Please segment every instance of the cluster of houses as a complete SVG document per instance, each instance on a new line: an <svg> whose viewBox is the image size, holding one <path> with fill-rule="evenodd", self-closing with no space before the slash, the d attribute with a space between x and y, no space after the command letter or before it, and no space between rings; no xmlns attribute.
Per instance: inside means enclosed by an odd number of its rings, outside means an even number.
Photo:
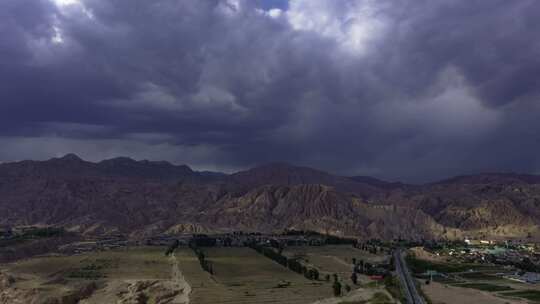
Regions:
<svg viewBox="0 0 540 304"><path fill-rule="evenodd" d="M466 263L486 263L500 265L513 269L521 269L521 272L502 273L498 275L516 281L536 284L540 282L540 273L537 272L540 267L540 249L537 244L520 241L501 241L465 239L462 244L450 243L440 243L425 249L439 256L447 256L453 260Z"/></svg>

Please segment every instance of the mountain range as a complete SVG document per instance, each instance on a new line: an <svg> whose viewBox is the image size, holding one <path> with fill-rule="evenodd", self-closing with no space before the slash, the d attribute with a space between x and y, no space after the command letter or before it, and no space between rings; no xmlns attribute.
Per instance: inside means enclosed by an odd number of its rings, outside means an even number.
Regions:
<svg viewBox="0 0 540 304"><path fill-rule="evenodd" d="M178 166L167 162L139 161L124 157L105 160L97 163L85 161L72 153L63 157L42 161L25 161L0 164L0 225L60 225L71 231L92 235L122 233L134 238L163 234L227 232L231 231L276 232L286 229L311 230L335 235L368 238L444 238L457 239L466 237L485 238L535 238L540 236L540 176L508 173L495 173L460 176L429 184L413 185L396 182L388 182L367 176L348 177L338 176L312 168L295 166L283 163L274 163L231 174L211 172L198 172L185 165Z"/></svg>

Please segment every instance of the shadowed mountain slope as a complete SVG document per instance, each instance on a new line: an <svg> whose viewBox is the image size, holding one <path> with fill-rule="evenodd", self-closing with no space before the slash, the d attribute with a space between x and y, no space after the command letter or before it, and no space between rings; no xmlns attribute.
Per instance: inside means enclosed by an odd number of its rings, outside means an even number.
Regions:
<svg viewBox="0 0 540 304"><path fill-rule="evenodd" d="M536 176L511 174L494 174L460 177L437 183L413 186L396 183L390 183L367 177L341 177L314 169L283 164L271 164L228 175L216 173L199 173L186 166L178 166L165 162L137 161L127 158L117 158L96 163L86 162L74 155L44 161L27 161L0 164L0 224L7 225L47 224L64 226L71 230L89 234L126 233L136 237L164 233L201 232L242 230L268 232L286 229L305 229L340 235L370 237L460 238L466 236L497 237L523 237L537 235L540 216L540 185Z"/></svg>

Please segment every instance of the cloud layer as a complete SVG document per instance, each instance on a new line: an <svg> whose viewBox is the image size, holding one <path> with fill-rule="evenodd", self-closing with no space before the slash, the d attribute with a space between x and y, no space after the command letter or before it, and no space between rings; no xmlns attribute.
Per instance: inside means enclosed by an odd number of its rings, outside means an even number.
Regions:
<svg viewBox="0 0 540 304"><path fill-rule="evenodd" d="M90 160L119 155L187 163L201 169L234 170L270 161L283 161L312 166L346 175L357 174L419 182L460 174L487 171L540 172L540 39L540 2L534 0L514 1L421 1L327 0L253 1L243 0L161 1L124 0L6 0L0 2L0 130L0 161L34 158L41 159L73 151Z"/></svg>

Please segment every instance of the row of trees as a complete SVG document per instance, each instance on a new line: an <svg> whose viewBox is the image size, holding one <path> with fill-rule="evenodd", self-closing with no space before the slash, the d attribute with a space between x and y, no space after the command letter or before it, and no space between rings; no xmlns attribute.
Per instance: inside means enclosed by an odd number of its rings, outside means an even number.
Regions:
<svg viewBox="0 0 540 304"><path fill-rule="evenodd" d="M500 265L510 265L520 269L523 272L540 272L540 264L538 264L534 262L529 258L528 257L524 257L521 261L517 262L510 261L503 259L497 258L497 256L492 254L489 254L485 256L485 262Z"/></svg>
<svg viewBox="0 0 540 304"><path fill-rule="evenodd" d="M178 240L175 240L167 249L165 253L166 256L168 256L172 254L179 246L180 244Z"/></svg>
<svg viewBox="0 0 540 304"><path fill-rule="evenodd" d="M325 244L332 245L352 245L354 246L357 242L357 240L352 238L346 238L330 235L326 235L325 238Z"/></svg>
<svg viewBox="0 0 540 304"><path fill-rule="evenodd" d="M383 248L376 245L372 245L368 243L356 243L352 245L354 246L353 247L358 249L361 250L374 254L382 253L384 249Z"/></svg>
<svg viewBox="0 0 540 304"><path fill-rule="evenodd" d="M318 270L314 268L308 268L296 259L288 258L285 256L271 248L252 243L253 244L248 244L249 247L255 250L261 254L288 268L293 271L303 275L308 279L313 280L319 280L320 275Z"/></svg>
<svg viewBox="0 0 540 304"><path fill-rule="evenodd" d="M374 275L385 275L393 268L392 261L390 264L384 265L376 265L360 260L353 259L353 273L360 274L364 274L369 276Z"/></svg>
<svg viewBox="0 0 540 304"><path fill-rule="evenodd" d="M335 274L333 275L334 281L332 285L333 293L336 297L343 295L343 288L347 294L349 292L353 289L347 284L346 284L343 286L341 282L340 283L339 278L337 274Z"/></svg>
<svg viewBox="0 0 540 304"><path fill-rule="evenodd" d="M191 248L192 245L198 247L212 247L216 246L218 240L214 237L210 237L204 234L196 234L190 239L189 243Z"/></svg>
<svg viewBox="0 0 540 304"><path fill-rule="evenodd" d="M189 246L193 251L197 257L199 261L201 268L212 275L214 274L214 270L213 263L210 261L206 259L206 256L203 250L195 245L197 244L190 242Z"/></svg>
<svg viewBox="0 0 540 304"><path fill-rule="evenodd" d="M527 258L523 258L520 262L515 264L515 266L523 270L523 271L532 272L540 272L540 265L533 263L530 258L526 257Z"/></svg>
<svg viewBox="0 0 540 304"><path fill-rule="evenodd" d="M24 232L22 236L24 238L37 238L56 237L61 236L65 234L65 231L63 227L47 227L43 228L37 228L30 230Z"/></svg>
<svg viewBox="0 0 540 304"><path fill-rule="evenodd" d="M339 281L337 274L334 274L334 282L332 286L334 296L339 297L337 296L341 296L342 292L342 286L340 282Z"/></svg>

